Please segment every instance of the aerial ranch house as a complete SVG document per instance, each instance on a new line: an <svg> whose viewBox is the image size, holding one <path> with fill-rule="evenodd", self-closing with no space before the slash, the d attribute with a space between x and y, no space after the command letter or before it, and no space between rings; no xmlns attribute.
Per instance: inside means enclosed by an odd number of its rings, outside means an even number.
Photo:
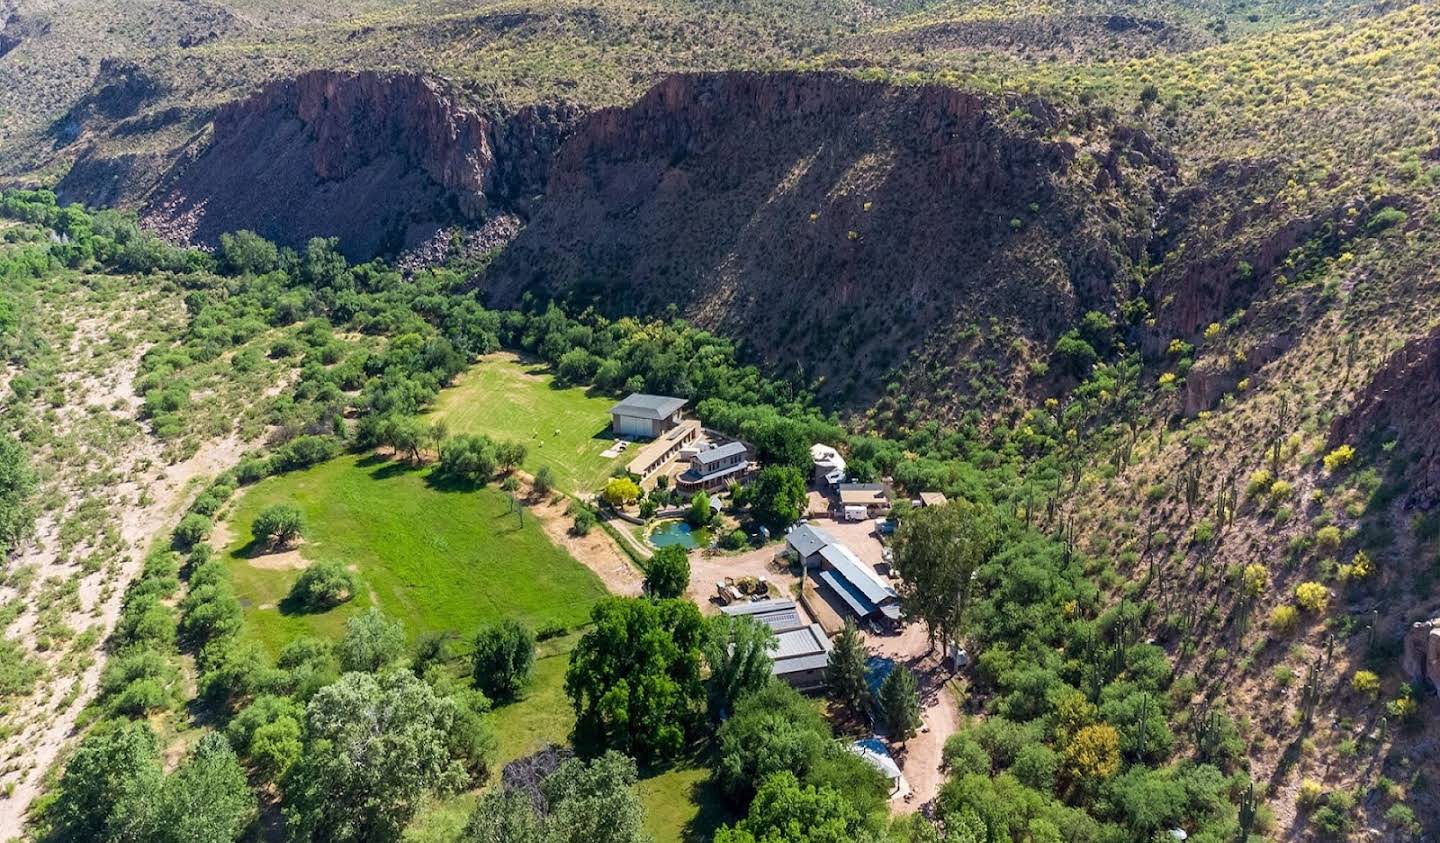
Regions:
<svg viewBox="0 0 1440 843"><path fill-rule="evenodd" d="M617 437L640 439L656 439L682 421L681 412L687 400L681 398L633 393L611 408L613 434Z"/></svg>
<svg viewBox="0 0 1440 843"><path fill-rule="evenodd" d="M750 467L747 445L737 440L725 444L705 447L690 457L690 467L677 477L677 487L681 492L709 491L723 486L743 475Z"/></svg>
<svg viewBox="0 0 1440 843"><path fill-rule="evenodd" d="M847 547L821 528L808 524L802 524L792 529L786 536L787 548L796 555L805 571L816 571L815 578L834 598L857 618L888 626L899 623L900 617L898 593L873 567L864 563Z"/></svg>
<svg viewBox="0 0 1440 843"><path fill-rule="evenodd" d="M749 616L775 631L776 639L772 649L772 674L801 691L812 691L823 688L831 643L818 623L804 623L794 601L786 599L771 599L758 601L738 603L723 607L720 611L731 616Z"/></svg>

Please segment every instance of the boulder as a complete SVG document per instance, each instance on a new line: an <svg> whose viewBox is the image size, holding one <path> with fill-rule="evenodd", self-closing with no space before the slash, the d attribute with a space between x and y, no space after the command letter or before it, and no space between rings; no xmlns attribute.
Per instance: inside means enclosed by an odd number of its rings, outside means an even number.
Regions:
<svg viewBox="0 0 1440 843"><path fill-rule="evenodd" d="M1402 668L1408 678L1414 682L1428 682L1435 692L1440 693L1440 617L1429 621L1417 622L1405 634L1402 658Z"/></svg>

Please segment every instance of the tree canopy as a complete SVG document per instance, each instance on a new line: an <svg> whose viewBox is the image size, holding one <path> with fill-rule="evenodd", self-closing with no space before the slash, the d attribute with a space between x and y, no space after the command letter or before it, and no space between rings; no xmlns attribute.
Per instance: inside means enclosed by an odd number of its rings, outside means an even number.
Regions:
<svg viewBox="0 0 1440 843"><path fill-rule="evenodd" d="M577 714L576 737L584 744L616 748L644 762L673 757L681 751L696 728L705 698L701 677L701 647L705 627L697 607L689 601L612 598L598 602L591 612L592 626L573 650L564 687Z"/></svg>

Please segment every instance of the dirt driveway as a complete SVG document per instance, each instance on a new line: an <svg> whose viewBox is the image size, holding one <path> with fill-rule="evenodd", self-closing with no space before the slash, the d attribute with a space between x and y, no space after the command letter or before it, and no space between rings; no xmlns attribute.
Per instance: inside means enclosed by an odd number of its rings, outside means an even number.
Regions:
<svg viewBox="0 0 1440 843"><path fill-rule="evenodd" d="M798 578L790 574L786 565L774 561L783 546L772 544L762 548L735 555L708 555L700 551L693 551L690 555L691 575L688 595L707 614L718 614L721 604L715 599L716 584L728 576L737 579L744 577L764 577L781 592L781 596L793 599Z"/></svg>
<svg viewBox="0 0 1440 843"><path fill-rule="evenodd" d="M893 747L912 795L908 801L891 803L892 812L914 813L937 796L946 778L940 768L944 742L961 727L961 713L958 700L949 682L954 675L939 663L939 652L929 655L924 625L912 622L899 635L876 635L866 632L862 634L870 653L887 657L905 665L915 674L919 688L923 726L921 731L906 743L902 752Z"/></svg>

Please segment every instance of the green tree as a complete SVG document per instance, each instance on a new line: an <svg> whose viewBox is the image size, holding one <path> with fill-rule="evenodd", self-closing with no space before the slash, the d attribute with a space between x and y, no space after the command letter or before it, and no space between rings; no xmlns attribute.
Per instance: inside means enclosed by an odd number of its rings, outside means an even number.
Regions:
<svg viewBox="0 0 1440 843"><path fill-rule="evenodd" d="M916 734L921 723L918 689L914 675L905 665L897 664L887 675L880 687L877 701L879 710L887 726L890 739L903 743Z"/></svg>
<svg viewBox="0 0 1440 843"><path fill-rule="evenodd" d="M535 637L529 629L516 620L507 619L483 628L475 636L472 660L472 677L476 686L492 698L505 700L514 699L533 678L535 655Z"/></svg>
<svg viewBox="0 0 1440 843"><path fill-rule="evenodd" d="M956 500L939 507L925 507L906 518L895 535L894 568L901 578L899 592L904 613L925 622L931 650L938 639L948 644L959 640L971 601L974 571L998 550L999 534L993 511L962 500Z"/></svg>
<svg viewBox="0 0 1440 843"><path fill-rule="evenodd" d="M836 791L827 787L803 786L793 773L780 771L764 780L751 804L748 816L733 827L720 829L715 836L715 843L851 843L860 839L866 828L866 818Z"/></svg>
<svg viewBox="0 0 1440 843"><path fill-rule="evenodd" d="M352 599L359 589L356 577L342 563L332 560L315 562L300 573L289 593L289 600L293 605L306 611L324 611Z"/></svg>
<svg viewBox="0 0 1440 843"><path fill-rule="evenodd" d="M163 784L163 774L157 737L147 722L129 722L118 724L106 724L87 734L68 763L57 787L56 799L46 812L46 817L64 839L83 841L125 841L149 839L154 829L154 808Z"/></svg>
<svg viewBox="0 0 1440 843"><path fill-rule="evenodd" d="M492 788L483 793L469 816L465 827L457 843L549 843L549 837L528 796L521 792Z"/></svg>
<svg viewBox="0 0 1440 843"><path fill-rule="evenodd" d="M483 796L470 816L458 843L650 843L653 839L645 829L643 805L635 791L637 771L633 760L611 750L590 762L577 759L567 760L540 784L548 814L538 817L528 797L521 792L492 790Z"/></svg>
<svg viewBox="0 0 1440 843"><path fill-rule="evenodd" d="M439 468L442 473L454 479L475 484L485 484L495 475L500 460L494 442L487 437L476 434L462 434L450 438L441 447Z"/></svg>
<svg viewBox="0 0 1440 843"><path fill-rule="evenodd" d="M211 733L202 737L188 758L164 783L157 808L156 836L151 839L164 843L229 843L237 839L257 816L257 799L250 789L243 770L228 742L219 734Z"/></svg>
<svg viewBox="0 0 1440 843"><path fill-rule="evenodd" d="M696 529L709 526L714 516L712 512L709 496L702 492L697 492L691 497L686 516L687 522Z"/></svg>
<svg viewBox="0 0 1440 843"><path fill-rule="evenodd" d="M742 805L752 796L757 783L774 773L788 771L802 778L806 777L824 751L831 738L830 728L816 708L796 691L782 681L774 680L757 692L740 698L736 703L731 717L720 726L717 737L717 756L714 775L722 791L735 803Z"/></svg>
<svg viewBox="0 0 1440 843"><path fill-rule="evenodd" d="M863 715L869 694L866 673L866 654L863 642L853 619L847 617L844 628L835 640L827 661L826 684L831 697L856 716Z"/></svg>
<svg viewBox="0 0 1440 843"><path fill-rule="evenodd" d="M677 598L685 594L689 584L690 574L690 565L686 549L677 545L670 545L656 551L646 565L644 581L644 589L646 594L659 599Z"/></svg>
<svg viewBox="0 0 1440 843"><path fill-rule="evenodd" d="M523 443L516 441L508 441L497 444L496 449L496 459L503 471L510 472L520 465L526 457L528 449Z"/></svg>
<svg viewBox="0 0 1440 843"><path fill-rule="evenodd" d="M781 531L798 520L806 505L805 478L799 469L786 465L770 465L760 471L755 480L746 491L745 499L749 501L752 515L760 522L774 531Z"/></svg>
<svg viewBox="0 0 1440 843"><path fill-rule="evenodd" d="M33 510L30 504L30 497L35 485L35 477L30 467L26 451L19 441L9 434L0 433L0 559L4 559L17 542L29 533L33 525Z"/></svg>
<svg viewBox="0 0 1440 843"><path fill-rule="evenodd" d="M425 798L462 787L467 779L463 765L450 754L450 735L458 716L455 702L436 695L430 687L407 671L391 671L380 675L349 673L315 695L306 710L304 750L284 782L284 814L292 841L397 841Z"/></svg>
<svg viewBox="0 0 1440 843"><path fill-rule="evenodd" d="M236 275L246 274L259 275L271 272L279 267L280 260L279 251L276 245L252 231L242 230L232 233L221 234L219 253L221 271Z"/></svg>
<svg viewBox="0 0 1440 843"><path fill-rule="evenodd" d="M260 513L252 524L252 533L256 539L264 542L273 547L284 547L299 538L303 533L303 516L298 508L289 504L275 504L266 508Z"/></svg>
<svg viewBox="0 0 1440 843"><path fill-rule="evenodd" d="M376 608L372 608L365 613L352 617L347 621L345 634L337 648L341 669L347 672L359 671L373 672L394 663L404 653L405 635L401 624L387 617Z"/></svg>
<svg viewBox="0 0 1440 843"><path fill-rule="evenodd" d="M776 645L776 636L768 626L750 617L734 617L721 614L708 620L703 650L710 673L707 683L709 709L713 720L719 721L727 716L736 701L744 696L761 690L771 681L773 661L770 651Z"/></svg>
<svg viewBox="0 0 1440 843"><path fill-rule="evenodd" d="M701 646L704 624L697 607L688 601L612 598L600 601L591 611L592 628L584 635L573 652L564 687L577 714L576 734L583 743L619 749L644 762L673 757L681 751L697 726L704 695L701 679Z"/></svg>
<svg viewBox="0 0 1440 843"><path fill-rule="evenodd" d="M533 489L536 494L542 497L549 495L555 487L555 481L553 469L548 465L542 465L537 471L534 476L533 485Z"/></svg>

